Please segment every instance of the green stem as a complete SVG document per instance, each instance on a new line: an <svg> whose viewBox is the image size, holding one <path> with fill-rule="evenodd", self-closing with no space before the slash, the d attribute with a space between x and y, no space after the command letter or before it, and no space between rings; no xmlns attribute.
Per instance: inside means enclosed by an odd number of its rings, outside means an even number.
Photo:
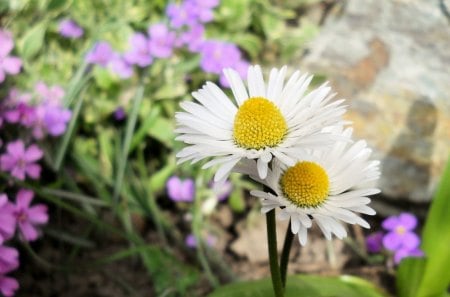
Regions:
<svg viewBox="0 0 450 297"><path fill-rule="evenodd" d="M273 287L275 295L275 297L284 297L283 287L281 279L280 270L278 264L277 242L276 233L275 209L273 209L266 214L267 235L268 241L268 245L270 268L271 274Z"/></svg>
<svg viewBox="0 0 450 297"><path fill-rule="evenodd" d="M291 231L291 222L289 222L288 229L287 227L283 248L280 263L281 279L283 287L284 288L286 287L286 283L287 269L289 261L289 257L293 239L294 235Z"/></svg>

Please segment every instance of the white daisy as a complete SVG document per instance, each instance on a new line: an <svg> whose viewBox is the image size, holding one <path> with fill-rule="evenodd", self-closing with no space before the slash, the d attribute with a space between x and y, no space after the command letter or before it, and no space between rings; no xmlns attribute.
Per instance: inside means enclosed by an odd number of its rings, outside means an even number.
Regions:
<svg viewBox="0 0 450 297"><path fill-rule="evenodd" d="M379 161L370 161L371 150L366 147L366 142L361 140L354 143L346 141L339 141L331 149L310 151L310 156L299 161L293 166L287 166L278 162L274 163L265 180L259 179L255 162L250 160L242 162L236 169L270 188L273 192L255 190L251 191L252 195L261 198L262 204L262 213L266 213L275 208L281 208L278 214L278 219L291 219L291 231L298 236L301 245L305 245L307 240L307 229L311 227L314 220L329 241L334 233L340 240L348 234L340 221L369 228L369 224L356 213L374 215L375 211L366 205L371 201L367 196L378 194L380 190L371 186L379 176ZM342 133L346 137L351 137L352 131L349 127Z"/></svg>
<svg viewBox="0 0 450 297"><path fill-rule="evenodd" d="M177 127L176 131L179 135L176 139L190 144L177 154L180 163L190 160L194 163L205 158L216 157L204 165L204 169L219 164L221 165L215 175L215 181L224 180L241 159L256 159L259 176L265 178L268 171L268 165L274 156L286 165L292 165L305 148L330 146L337 138L321 131L324 127L343 124L341 116L345 111L345 107L341 105L344 100L331 101L335 94L330 94L331 88L325 84L307 94L307 89L313 77L306 74L301 75L297 70L284 85L286 67L271 70L267 85L265 84L260 66L249 66L246 88L238 73L231 69L225 69L224 73L230 84L234 96L235 104L215 83L207 82L199 91L191 93L198 103L184 102L180 104L184 112L176 113Z"/></svg>

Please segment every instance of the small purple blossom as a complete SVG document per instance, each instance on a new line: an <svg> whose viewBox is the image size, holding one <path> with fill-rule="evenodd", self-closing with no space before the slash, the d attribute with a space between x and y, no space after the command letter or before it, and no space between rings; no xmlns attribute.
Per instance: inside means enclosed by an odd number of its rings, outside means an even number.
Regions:
<svg viewBox="0 0 450 297"><path fill-rule="evenodd" d="M40 176L41 166L35 163L43 157L43 153L36 144L32 144L27 149L21 139L7 144L6 153L0 156L0 169L3 171L10 172L10 174L20 180L24 180L26 175L33 179L38 179Z"/></svg>
<svg viewBox="0 0 450 297"><path fill-rule="evenodd" d="M182 32L178 38L177 39L177 46L181 47L182 46L187 46L190 52L199 52L205 39L204 32L205 31L204 26L197 24L198 25L191 26L188 31Z"/></svg>
<svg viewBox="0 0 450 297"><path fill-rule="evenodd" d="M389 217L382 222L382 227L389 232L384 236L383 241L383 246L387 249L391 251L395 251L399 249L404 248L411 250L415 249L419 246L420 242L419 238L413 231L417 225L417 219L414 215L407 213L403 213L398 216L393 216Z"/></svg>
<svg viewBox="0 0 450 297"><path fill-rule="evenodd" d="M0 245L6 240L10 239L14 234L15 230L16 222L15 218L13 214L14 209L13 204L9 202L6 194L0 194Z"/></svg>
<svg viewBox="0 0 450 297"><path fill-rule="evenodd" d="M19 284L17 280L11 277L9 277L5 275L0 274L0 291L3 296L7 297L11 297L15 295L15 290L16 292L19 287Z"/></svg>
<svg viewBox="0 0 450 297"><path fill-rule="evenodd" d="M246 77L248 69L250 65L250 63L244 60L239 60L241 61L236 62L236 64L230 67L232 68L236 71L237 71L240 76L240 77L244 79ZM230 84L223 71L220 74L219 81L222 86L226 87L230 87Z"/></svg>
<svg viewBox="0 0 450 297"><path fill-rule="evenodd" d="M45 107L45 111L43 120L47 133L52 136L58 136L62 135L66 131L67 125L71 118L72 114L70 110L57 106L48 105Z"/></svg>
<svg viewBox="0 0 450 297"><path fill-rule="evenodd" d="M169 18L171 26L176 29L180 28L184 26L194 26L197 22L197 15L198 7L191 1L186 1L180 4L175 4L173 3L169 4L166 10L166 13Z"/></svg>
<svg viewBox="0 0 450 297"><path fill-rule="evenodd" d="M212 21L214 17L213 11L212 9L219 5L219 0L187 0L186 2L192 3L196 7L196 11L197 17L200 22L206 23Z"/></svg>
<svg viewBox="0 0 450 297"><path fill-rule="evenodd" d="M114 111L113 116L116 121L121 121L125 119L126 117L126 113L123 107L119 107Z"/></svg>
<svg viewBox="0 0 450 297"><path fill-rule="evenodd" d="M9 55L12 50L14 46L12 35L9 31L0 30L0 84L5 80L7 74L11 75L15 75L19 73L22 66L22 61L17 57Z"/></svg>
<svg viewBox="0 0 450 297"><path fill-rule="evenodd" d="M193 179L187 179L183 181L176 176L173 176L168 179L166 186L169 198L176 202L190 202L194 201L195 193L195 185Z"/></svg>
<svg viewBox="0 0 450 297"><path fill-rule="evenodd" d="M28 127L32 126L35 121L36 117L35 107L29 105L25 103L21 102L16 106L7 110L5 110L3 116L6 122L15 124L19 123L24 126Z"/></svg>
<svg viewBox="0 0 450 297"><path fill-rule="evenodd" d="M84 33L84 31L74 20L68 19L64 19L66 20L62 20L59 24L58 30L60 35L67 38L72 38L76 39L81 37Z"/></svg>
<svg viewBox="0 0 450 297"><path fill-rule="evenodd" d="M150 52L153 57L160 58L166 58L171 57L176 38L175 32L171 32L166 25L159 23L151 26L148 30L149 38L150 36L149 45Z"/></svg>
<svg viewBox="0 0 450 297"><path fill-rule="evenodd" d="M130 50L125 53L124 56L125 59L128 63L142 67L146 67L150 65L153 61L153 59L150 52L149 41L145 35L141 33L136 33L130 38L129 42Z"/></svg>
<svg viewBox="0 0 450 297"><path fill-rule="evenodd" d="M19 254L17 250L14 248L3 246L0 245L0 275L8 273L18 268L19 264L19 262L18 258Z"/></svg>
<svg viewBox="0 0 450 297"><path fill-rule="evenodd" d="M30 190L22 189L17 193L14 214L15 215L18 227L23 237L27 241L32 241L37 239L39 235L38 231L36 227L47 223L48 219L47 206L43 204L38 204L30 207L31 202L35 194Z"/></svg>
<svg viewBox="0 0 450 297"><path fill-rule="evenodd" d="M378 253L382 250L383 246L383 236L384 238L383 232L377 232L370 234L366 239L366 247L368 252L373 253Z"/></svg>
<svg viewBox="0 0 450 297"><path fill-rule="evenodd" d="M412 249L414 250L410 250L407 248L402 248L397 250L396 250L394 254L394 262L395 264L399 264L403 258L410 257L423 257L424 255L423 251L422 251L418 248Z"/></svg>
<svg viewBox="0 0 450 297"><path fill-rule="evenodd" d="M200 50L201 57L200 66L204 71L216 74L221 74L222 70L229 67L234 68L241 60L241 53L239 49L235 44L221 41L213 40L208 41L204 42Z"/></svg>
<svg viewBox="0 0 450 297"><path fill-rule="evenodd" d="M111 59L115 57L115 54L111 46L108 42L102 41L101 42L97 42L91 50L86 56L86 60L88 63L95 64L99 65L106 68Z"/></svg>
<svg viewBox="0 0 450 297"><path fill-rule="evenodd" d="M35 86L34 90L38 96L39 100L38 99L39 103L41 103L48 104L56 106L61 106L65 93L64 89L60 86L58 85L54 85L50 87L43 82L38 82Z"/></svg>
<svg viewBox="0 0 450 297"><path fill-rule="evenodd" d="M116 56L112 58L109 64L109 67L113 73L117 75L118 77L122 79L126 79L130 78L133 74L133 69L132 65L125 60L122 56L117 54Z"/></svg>
<svg viewBox="0 0 450 297"><path fill-rule="evenodd" d="M195 234L190 234L186 236L185 241L186 246L187 246L191 248L196 248L197 246L197 241L195 236L193 235ZM206 237L206 244L211 247L215 245L217 242L217 238L214 236L210 234L209 233Z"/></svg>

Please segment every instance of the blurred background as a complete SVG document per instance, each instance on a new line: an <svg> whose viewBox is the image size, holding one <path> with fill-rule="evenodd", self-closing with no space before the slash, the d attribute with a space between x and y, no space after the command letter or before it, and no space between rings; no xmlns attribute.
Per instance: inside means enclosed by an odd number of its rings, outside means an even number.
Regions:
<svg viewBox="0 0 450 297"><path fill-rule="evenodd" d="M175 155L183 145L174 139L174 117L181 101L192 100L190 93L209 81L215 82L231 94L220 70L233 66L244 78L247 65L260 64L266 69L288 65L290 72L298 69L315 75L313 87L329 80L338 98L345 98L349 110L345 117L354 124L354 137L365 139L381 163L382 176L377 186L383 191L371 202L378 214L370 219L372 231L351 227L349 239L327 242L314 227L308 245L302 249L295 241L289 267L290 273L309 272L324 275L355 274L374 281L387 291L393 293L394 265L390 252L369 253L365 241L372 232L382 230L381 221L389 216L408 211L418 217L420 229L448 158L450 143L450 2L446 0L194 0L175 1L155 0L68 0L0 0L0 71L4 77L0 83L1 106L0 153L8 157L8 145L19 140L26 148L36 144L44 154L38 161L42 169L38 177L19 177L4 167L1 174L1 189L12 202L20 189L33 190L35 202L48 206L48 223L39 225L39 240L25 240L19 234L6 243L20 252L20 266L10 274L21 284L16 296L205 296L219 284L239 280L257 279L269 275L264 218L259 212L259 202L248 193L258 186L236 174L223 186L212 183L213 170L200 170L201 164L176 166ZM279 224L280 246L287 225ZM3 62L15 57L15 68Z"/></svg>

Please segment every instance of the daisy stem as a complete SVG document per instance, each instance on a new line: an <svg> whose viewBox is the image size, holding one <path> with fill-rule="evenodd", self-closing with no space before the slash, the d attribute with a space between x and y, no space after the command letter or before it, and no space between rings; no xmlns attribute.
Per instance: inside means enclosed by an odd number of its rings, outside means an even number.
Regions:
<svg viewBox="0 0 450 297"><path fill-rule="evenodd" d="M289 261L289 257L293 239L294 235L291 231L291 222L289 222L288 229L287 227L284 243L282 253L281 255L280 266L281 279L282 283L284 289L286 285L287 269Z"/></svg>
<svg viewBox="0 0 450 297"><path fill-rule="evenodd" d="M276 230L275 211L273 208L271 211L267 212L266 217L267 233L268 241L269 261L273 287L275 295L275 297L283 297L284 295L279 266L278 263L277 240L276 235Z"/></svg>

